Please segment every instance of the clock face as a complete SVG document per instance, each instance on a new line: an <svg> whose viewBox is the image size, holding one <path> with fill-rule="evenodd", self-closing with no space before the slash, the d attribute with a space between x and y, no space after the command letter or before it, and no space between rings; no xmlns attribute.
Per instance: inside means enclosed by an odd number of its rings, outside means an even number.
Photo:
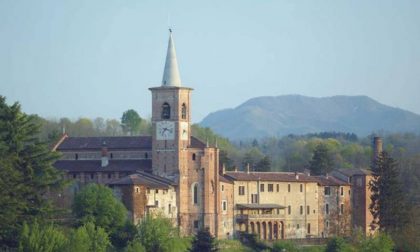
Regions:
<svg viewBox="0 0 420 252"><path fill-rule="evenodd" d="M175 123L170 121L161 121L156 123L156 136L157 140L173 140L175 135Z"/></svg>
<svg viewBox="0 0 420 252"><path fill-rule="evenodd" d="M186 122L181 122L180 125L180 136L181 140L188 140L189 134L189 130L188 123Z"/></svg>

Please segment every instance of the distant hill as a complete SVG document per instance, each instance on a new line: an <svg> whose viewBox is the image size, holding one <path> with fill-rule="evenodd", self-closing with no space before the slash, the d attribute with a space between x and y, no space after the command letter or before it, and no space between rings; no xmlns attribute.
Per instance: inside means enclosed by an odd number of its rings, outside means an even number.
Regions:
<svg viewBox="0 0 420 252"><path fill-rule="evenodd" d="M337 96L321 98L316 98L297 95L285 95L274 97L258 97L249 100L235 108L222 110L210 114L199 124L204 127L209 127L219 134L232 139L259 138L269 136L282 136L290 134L303 134L327 131L346 132L354 133L360 136L364 136L376 131L395 132L420 132L420 116L411 112L381 104L366 96Z"/></svg>

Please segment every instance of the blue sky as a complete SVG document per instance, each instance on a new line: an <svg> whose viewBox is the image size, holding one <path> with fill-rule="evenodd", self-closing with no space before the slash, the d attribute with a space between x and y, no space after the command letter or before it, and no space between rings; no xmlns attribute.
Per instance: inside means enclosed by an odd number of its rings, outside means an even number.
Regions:
<svg viewBox="0 0 420 252"><path fill-rule="evenodd" d="M250 98L258 96L296 94L318 97L337 95L367 95L382 103L420 113L420 1L210 1L155 1L113 0L67 1L45 0L34 1L0 0L0 95L6 96L9 103L19 101L26 112L48 117L68 117L75 119L81 116L91 117L120 118L124 110L134 108L144 117L150 117L151 103L149 87L161 85L168 35L168 17L173 30L183 85L194 88L193 99L193 121L198 122L209 113L224 108L235 107Z"/></svg>

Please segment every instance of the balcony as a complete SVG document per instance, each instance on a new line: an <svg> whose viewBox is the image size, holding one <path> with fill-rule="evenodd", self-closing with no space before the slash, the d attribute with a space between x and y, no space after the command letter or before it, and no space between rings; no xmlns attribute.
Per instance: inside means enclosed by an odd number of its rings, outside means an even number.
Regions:
<svg viewBox="0 0 420 252"><path fill-rule="evenodd" d="M285 218L285 213L284 211L285 207L280 205L274 204L236 204L236 210L239 210L239 214L236 214L236 220L239 222L245 222L253 220L277 220Z"/></svg>

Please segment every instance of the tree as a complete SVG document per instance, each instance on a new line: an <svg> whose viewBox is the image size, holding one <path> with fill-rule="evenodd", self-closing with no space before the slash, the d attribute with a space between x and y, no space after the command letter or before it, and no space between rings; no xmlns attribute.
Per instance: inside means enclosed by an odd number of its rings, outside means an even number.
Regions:
<svg viewBox="0 0 420 252"><path fill-rule="evenodd" d="M352 250L349 244L347 244L345 240L343 238L339 237L335 237L329 240L325 251L328 252L344 252L348 251L348 252L352 251Z"/></svg>
<svg viewBox="0 0 420 252"><path fill-rule="evenodd" d="M68 241L64 234L52 225L40 226L36 220L32 225L28 225L24 223L20 237L19 246L18 251L39 252L48 252L63 251L66 247L68 245Z"/></svg>
<svg viewBox="0 0 420 252"><path fill-rule="evenodd" d="M379 230L384 232L391 233L398 231L407 223L407 211L405 203L406 201L402 189L402 185L399 179L399 172L396 161L386 152L384 151L375 159L372 166L373 178L370 182L369 186L372 193L371 196L371 201L370 210L374 218L372 225L373 224L379 226Z"/></svg>
<svg viewBox="0 0 420 252"><path fill-rule="evenodd" d="M84 225L78 228L72 233L69 244L66 251L91 252L89 251L105 252L110 245L110 241L109 240L108 235L104 229L100 227L96 227L93 223L89 222Z"/></svg>
<svg viewBox="0 0 420 252"><path fill-rule="evenodd" d="M50 151L47 143L41 142L38 136L40 125L36 123L36 117L24 114L21 110L20 106L17 102L10 106L6 104L5 97L0 96L0 204L1 208L0 215L0 244L8 246L16 247L18 244L17 238L24 222L31 223L35 218L48 219L54 210L46 196L48 192L52 193L57 190L61 189L64 184L61 173L51 165L57 160L58 155Z"/></svg>
<svg viewBox="0 0 420 252"><path fill-rule="evenodd" d="M271 170L271 161L270 157L266 156L264 156L256 165L256 170L259 171L267 172Z"/></svg>
<svg viewBox="0 0 420 252"><path fill-rule="evenodd" d="M202 252L200 251L207 252L218 251L218 249L215 242L215 238L211 235L209 230L210 229L206 228L205 229L199 230L197 234L194 237L192 242L192 246L190 250L192 252Z"/></svg>
<svg viewBox="0 0 420 252"><path fill-rule="evenodd" d="M126 220L127 211L123 204L114 196L112 190L105 186L92 183L83 188L80 192L76 194L72 207L73 213L78 219L80 224L84 224L91 222L100 227L104 228L107 232L111 233L123 226Z"/></svg>
<svg viewBox="0 0 420 252"><path fill-rule="evenodd" d="M146 251L164 252L175 251L185 251L186 249L181 242L178 233L177 229L173 226L170 220L160 215L155 216L147 215L140 223L138 227L138 232L137 239L146 249Z"/></svg>
<svg viewBox="0 0 420 252"><path fill-rule="evenodd" d="M132 109L128 109L130 110L125 111L122 116L121 121L123 132L127 134L128 133L132 136L138 134L139 134L141 124L142 120L138 113L134 110Z"/></svg>
<svg viewBox="0 0 420 252"><path fill-rule="evenodd" d="M331 156L327 147L324 143L319 143L315 148L312 159L310 162L309 167L310 170L312 175L320 175L331 172L333 168L333 161Z"/></svg>

